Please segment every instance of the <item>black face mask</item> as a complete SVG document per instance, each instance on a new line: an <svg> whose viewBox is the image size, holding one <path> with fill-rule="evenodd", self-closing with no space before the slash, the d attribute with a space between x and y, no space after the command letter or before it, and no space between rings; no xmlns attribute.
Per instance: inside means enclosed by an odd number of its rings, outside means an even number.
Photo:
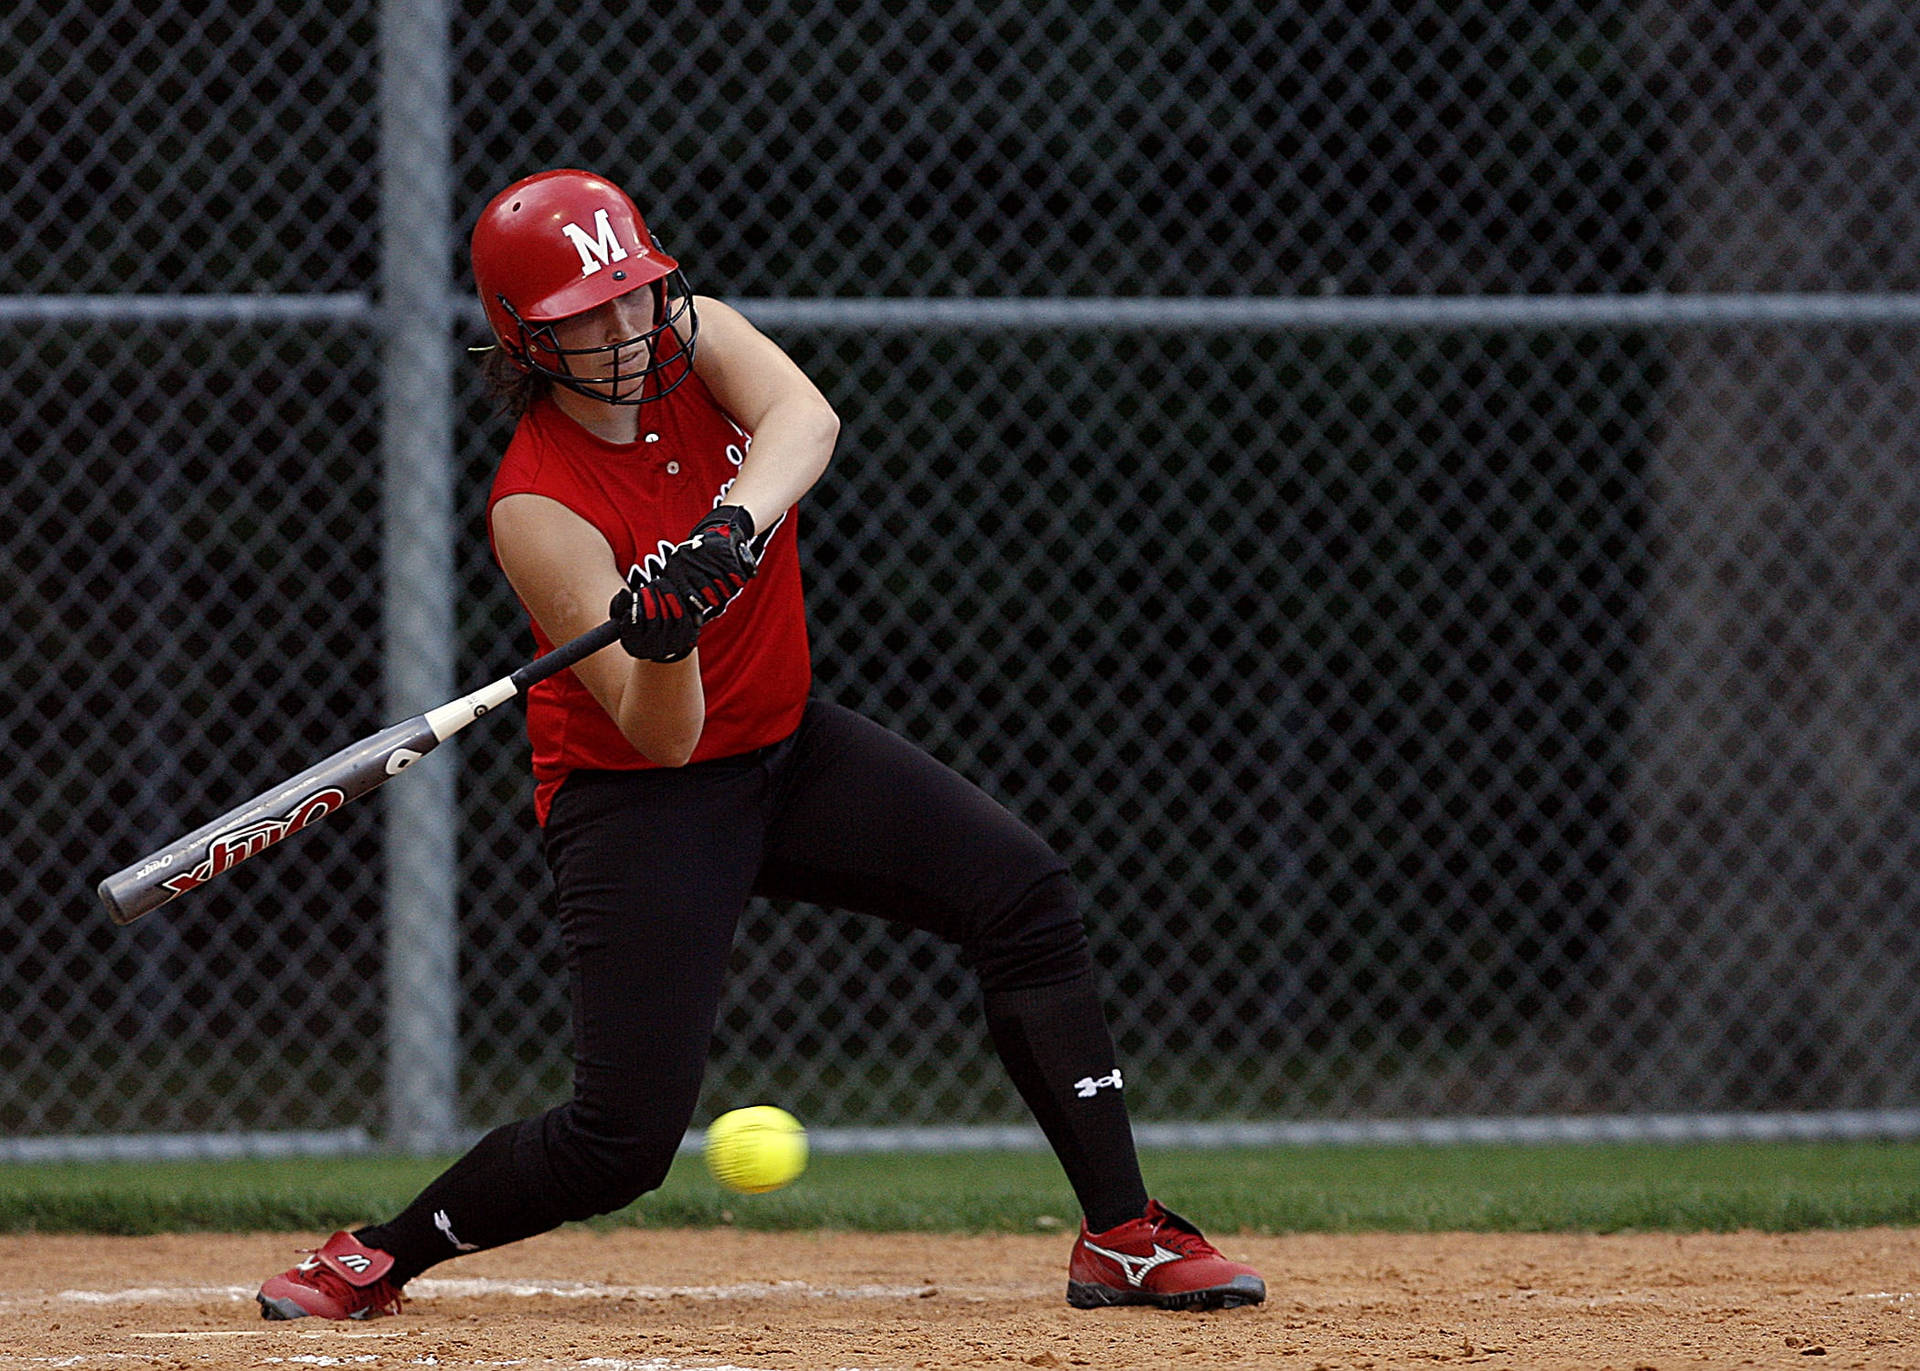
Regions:
<svg viewBox="0 0 1920 1371"><path fill-rule="evenodd" d="M692 371L698 328L693 298L679 270L652 284L655 324L649 331L614 343L588 348L561 348L552 323L530 324L523 320L503 294L498 301L518 328L517 345L506 349L515 362L557 385L608 404L637 405L661 398L679 386ZM608 376L593 375L592 363L623 350L636 353L646 348L647 365L630 371L617 370ZM583 364L584 375L576 373L575 364ZM662 343L670 338L673 346L663 350ZM637 383L633 394L620 394Z"/></svg>

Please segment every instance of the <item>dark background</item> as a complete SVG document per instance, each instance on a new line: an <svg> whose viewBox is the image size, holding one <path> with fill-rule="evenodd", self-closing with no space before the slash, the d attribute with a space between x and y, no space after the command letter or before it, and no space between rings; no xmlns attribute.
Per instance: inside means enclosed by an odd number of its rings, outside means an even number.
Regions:
<svg viewBox="0 0 1920 1371"><path fill-rule="evenodd" d="M1833 1103L1832 1082L1764 1042L1679 1099L1609 1071L1645 1046L1615 998L1643 955L1634 803L1649 681L1689 668L1656 652L1665 447L1694 420L1675 409L1698 344L1767 361L1772 337L1546 322L1515 328L774 329L843 415L840 457L801 515L820 691L912 735L1013 806L1075 862L1127 1057L1145 1062L1135 1108L1162 1117ZM549 165L586 165L626 183L698 291L747 303L785 298L1529 296L1911 289L1911 260L1884 250L1905 204L1888 146L1912 101L1912 21L1847 28L1837 7L1521 3L1087 4L692 6L460 5L453 18L457 225L435 252L461 291L470 218L500 184ZM107 925L88 889L107 870L382 722L380 625L377 332L365 325L9 323L0 329L0 417L6 418L7 805L0 821L10 1032L0 1122L16 1133L379 1122L379 807L352 811L128 933ZM375 14L370 4L166 8L28 0L0 21L0 148L18 215L0 282L8 295L375 292L381 215ZM952 956L822 910L757 909L715 1060L726 1089L783 1097L822 1123L1018 1118L989 1064ZM465 1113L480 1126L545 1103L564 1081L565 1018L517 728L503 721L462 741ZM524 659L530 639L485 547L483 492L507 430L463 368L458 443L461 681L492 680ZM1820 181L1793 160L1837 137L1857 153L1835 242L1777 232L1759 252L1713 232L1716 214L1760 184L1801 214ZM1783 373L1786 410L1825 385L1819 370ZM1886 340L1827 335L1837 367ZM1898 1097L1901 1077L1860 1085L1858 1103Z"/></svg>

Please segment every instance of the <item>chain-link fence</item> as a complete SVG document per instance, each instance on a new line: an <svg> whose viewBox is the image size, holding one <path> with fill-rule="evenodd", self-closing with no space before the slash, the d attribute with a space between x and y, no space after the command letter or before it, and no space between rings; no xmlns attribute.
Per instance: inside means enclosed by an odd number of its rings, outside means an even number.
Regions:
<svg viewBox="0 0 1920 1371"><path fill-rule="evenodd" d="M393 520L380 395L393 374L381 273L405 250L445 281L455 379L449 631L463 689L511 671L531 643L484 542L483 491L506 434L460 351L481 333L463 291L465 230L493 188L543 166L589 165L627 184L699 290L737 301L816 377L844 419L837 463L801 511L819 691L917 739L1022 813L1073 862L1140 1119L1265 1121L1913 1109L1920 1104L1920 462L1911 416L1920 410L1920 19L1905 5L1621 0L885 4L579 6L405 1L229 7L22 0L0 18L0 144L13 188L0 282L6 805L0 812L0 1127L13 1136L385 1129L389 1090L413 1080L383 1026L435 994L458 1012L456 1125L477 1129L550 1104L567 1091L567 1006L516 721L487 720L461 736L457 770L457 986L418 986L386 960L392 879L381 819L413 776L125 931L91 897L97 878L355 737L441 700L391 698ZM760 905L745 923L709 1083L711 1107L775 1099L819 1125L1019 1122L952 952L836 911ZM424 15L444 33L452 214L441 241L382 242L400 189L382 190L382 90L436 63L396 42Z"/></svg>

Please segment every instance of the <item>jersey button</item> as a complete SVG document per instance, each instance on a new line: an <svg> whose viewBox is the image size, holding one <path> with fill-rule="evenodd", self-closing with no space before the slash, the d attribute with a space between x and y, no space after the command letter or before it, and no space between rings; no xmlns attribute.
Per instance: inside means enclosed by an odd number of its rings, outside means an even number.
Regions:
<svg viewBox="0 0 1920 1371"><path fill-rule="evenodd" d="M657 433L649 433L644 436L644 441L648 443L654 443L660 441L660 435Z"/></svg>
<svg viewBox="0 0 1920 1371"><path fill-rule="evenodd" d="M668 461L666 468L668 474L678 474L680 470L680 464L676 461Z"/></svg>

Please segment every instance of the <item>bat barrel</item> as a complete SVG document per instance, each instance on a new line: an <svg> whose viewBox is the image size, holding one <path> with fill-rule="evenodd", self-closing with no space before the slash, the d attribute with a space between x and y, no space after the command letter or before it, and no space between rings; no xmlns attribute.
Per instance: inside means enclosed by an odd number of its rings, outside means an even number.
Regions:
<svg viewBox="0 0 1920 1371"><path fill-rule="evenodd" d="M396 774L463 727L529 688L618 640L618 626L606 621L487 687L355 743L199 829L104 879L96 889L102 904L116 923L126 925L327 815Z"/></svg>
<svg viewBox="0 0 1920 1371"><path fill-rule="evenodd" d="M129 924L148 910L131 910L121 902L115 882L116 877L110 877L101 881L96 889L98 896L115 923L123 925Z"/></svg>
<svg viewBox="0 0 1920 1371"><path fill-rule="evenodd" d="M400 772L438 745L439 740L424 716L418 716L351 745L196 830L106 878L96 887L100 900L116 923L128 924L321 819Z"/></svg>

